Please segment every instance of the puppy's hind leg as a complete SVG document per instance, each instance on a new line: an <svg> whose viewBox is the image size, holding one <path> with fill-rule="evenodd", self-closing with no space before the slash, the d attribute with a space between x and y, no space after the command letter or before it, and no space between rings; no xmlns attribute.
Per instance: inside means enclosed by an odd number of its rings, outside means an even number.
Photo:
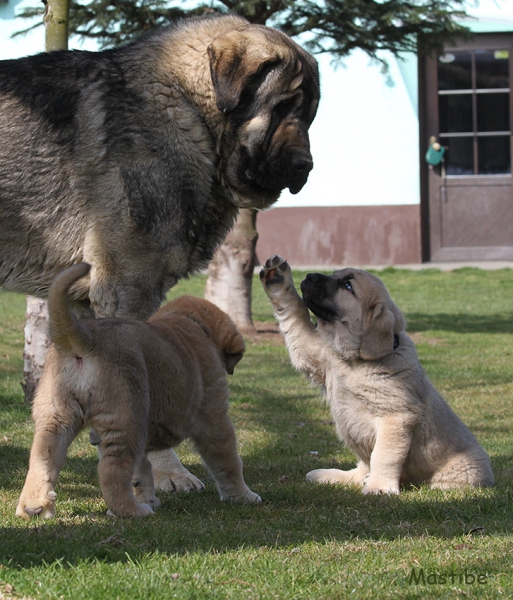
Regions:
<svg viewBox="0 0 513 600"><path fill-rule="evenodd" d="M192 436L195 446L214 479L222 501L236 502L248 504L261 502L260 496L250 490L244 481L242 469L242 461L237 451L237 444L234 429L228 415L216 419L216 423L206 423L201 431L197 432Z"/></svg>
<svg viewBox="0 0 513 600"><path fill-rule="evenodd" d="M16 511L16 515L25 519L35 516L41 516L47 518L53 517L55 513L55 502L57 495L54 490L61 469L64 464L68 447L80 429L80 423L71 424L67 427L63 426L58 419L52 419L51 422L41 423L36 422L36 430L30 456L29 469Z"/></svg>
<svg viewBox="0 0 513 600"><path fill-rule="evenodd" d="M144 461L144 454L146 439L146 428L140 424L146 422L147 418L144 396L142 389L132 395L118 389L117 404L123 409L112 413L103 413L91 424L100 436L98 473L103 496L108 508L108 514L121 517L143 517L153 513L151 506L140 502L135 497L132 482L138 478L137 468L142 468L144 472L148 467Z"/></svg>
<svg viewBox="0 0 513 600"><path fill-rule="evenodd" d="M121 517L143 517L153 513L152 508L147 504L140 504L134 494L132 483L136 465L139 459L137 451L126 437L123 432L117 431L104 436L100 445L100 453L101 457L98 466L99 479L104 499L107 506L109 515Z"/></svg>
<svg viewBox="0 0 513 600"><path fill-rule="evenodd" d="M363 486L365 479L369 473L370 469L369 465L361 461L356 468L346 471L338 469L317 469L309 472L306 476L307 481L316 483L335 484L351 484Z"/></svg>
<svg viewBox="0 0 513 600"><path fill-rule="evenodd" d="M146 455L142 455L136 466L134 475L132 481L132 485L135 496L140 503L147 504L154 510L160 508L161 502L155 497L154 482L152 471L152 466Z"/></svg>

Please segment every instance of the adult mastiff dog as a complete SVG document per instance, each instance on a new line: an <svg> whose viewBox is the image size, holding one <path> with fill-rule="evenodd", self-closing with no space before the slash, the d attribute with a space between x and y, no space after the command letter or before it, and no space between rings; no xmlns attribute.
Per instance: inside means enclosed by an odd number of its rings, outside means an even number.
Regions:
<svg viewBox="0 0 513 600"><path fill-rule="evenodd" d="M54 276L77 261L92 264L91 275L72 289L71 300L91 306L96 316L149 317L159 306L167 290L181 278L207 265L215 250L233 224L239 208L265 209L274 203L284 187L296 194L304 185L312 166L307 133L320 99L317 62L284 34L233 15L188 21L156 31L124 47L101 52L59 51L0 63L0 284L9 290L45 298Z"/></svg>

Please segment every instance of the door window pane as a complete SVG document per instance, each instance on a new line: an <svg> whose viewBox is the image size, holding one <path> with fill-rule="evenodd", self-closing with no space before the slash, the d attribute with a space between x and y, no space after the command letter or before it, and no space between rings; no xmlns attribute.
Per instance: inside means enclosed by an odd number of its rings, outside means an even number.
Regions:
<svg viewBox="0 0 513 600"><path fill-rule="evenodd" d="M474 175L474 146L472 137L465 137L463 138L444 138L442 142L447 148L444 158L446 162L446 175Z"/></svg>
<svg viewBox="0 0 513 600"><path fill-rule="evenodd" d="M473 132L472 107L472 94L458 94L454 95L439 95L439 125L441 133Z"/></svg>
<svg viewBox="0 0 513 600"><path fill-rule="evenodd" d="M511 173L510 136L480 136L478 139L478 163L479 165L478 174L484 175L497 174L506 174Z"/></svg>
<svg viewBox="0 0 513 600"><path fill-rule="evenodd" d="M476 85L477 89L509 88L509 52L506 50L475 50L476 77Z"/></svg>
<svg viewBox="0 0 513 600"><path fill-rule="evenodd" d="M495 132L502 131L509 131L510 127L509 110L509 93L488 93L484 94L477 94L477 132L491 131Z"/></svg>
<svg viewBox="0 0 513 600"><path fill-rule="evenodd" d="M472 54L469 52L449 52L440 56L438 60L438 90L451 90L470 89L473 87L472 82Z"/></svg>

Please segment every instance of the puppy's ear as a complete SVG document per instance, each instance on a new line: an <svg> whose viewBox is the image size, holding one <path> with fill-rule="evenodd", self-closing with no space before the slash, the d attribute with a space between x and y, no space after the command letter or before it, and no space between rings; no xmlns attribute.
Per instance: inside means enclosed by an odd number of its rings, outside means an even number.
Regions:
<svg viewBox="0 0 513 600"><path fill-rule="evenodd" d="M398 308L392 303L380 301L369 308L369 315L370 319L363 334L360 347L360 357L364 360L376 360L392 352L394 347L394 335L400 333L404 328L404 318Z"/></svg>
<svg viewBox="0 0 513 600"><path fill-rule="evenodd" d="M225 362L225 368L226 372L230 375L234 373L234 369L243 356L243 351L235 354L230 354L226 353L224 354Z"/></svg>
<svg viewBox="0 0 513 600"><path fill-rule="evenodd" d="M210 62L210 70L216 96L216 102L218 109L224 112L231 112L238 106L243 92L250 82L265 74L273 65L278 63L280 59L259 43L252 42L250 36L239 31L233 31L215 40L207 49Z"/></svg>

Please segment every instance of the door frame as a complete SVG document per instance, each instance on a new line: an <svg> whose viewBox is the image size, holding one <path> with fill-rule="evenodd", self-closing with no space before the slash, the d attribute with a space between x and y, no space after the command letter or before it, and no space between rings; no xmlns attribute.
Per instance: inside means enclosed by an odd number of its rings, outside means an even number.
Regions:
<svg viewBox="0 0 513 600"><path fill-rule="evenodd" d="M513 246L467 247L442 247L442 234L440 203L430 202L430 187L435 181L425 158L430 136L435 135L439 140L438 117L438 94L432 94L433 87L437 87L437 55L419 57L418 62L419 108L419 137L421 217L421 254L423 263L433 260L447 261L476 260L513 260ZM509 63L510 81L513 81L513 32L491 33L473 34L471 38L456 40L444 47L444 52L501 47L509 50ZM513 168L512 173L504 176L472 176L473 181L471 187L495 185L511 185L513 197ZM510 130L513 131L513 86L510 86ZM445 181L446 187L463 185L460 179L448 177ZM513 163L513 134L510 138L511 158Z"/></svg>

